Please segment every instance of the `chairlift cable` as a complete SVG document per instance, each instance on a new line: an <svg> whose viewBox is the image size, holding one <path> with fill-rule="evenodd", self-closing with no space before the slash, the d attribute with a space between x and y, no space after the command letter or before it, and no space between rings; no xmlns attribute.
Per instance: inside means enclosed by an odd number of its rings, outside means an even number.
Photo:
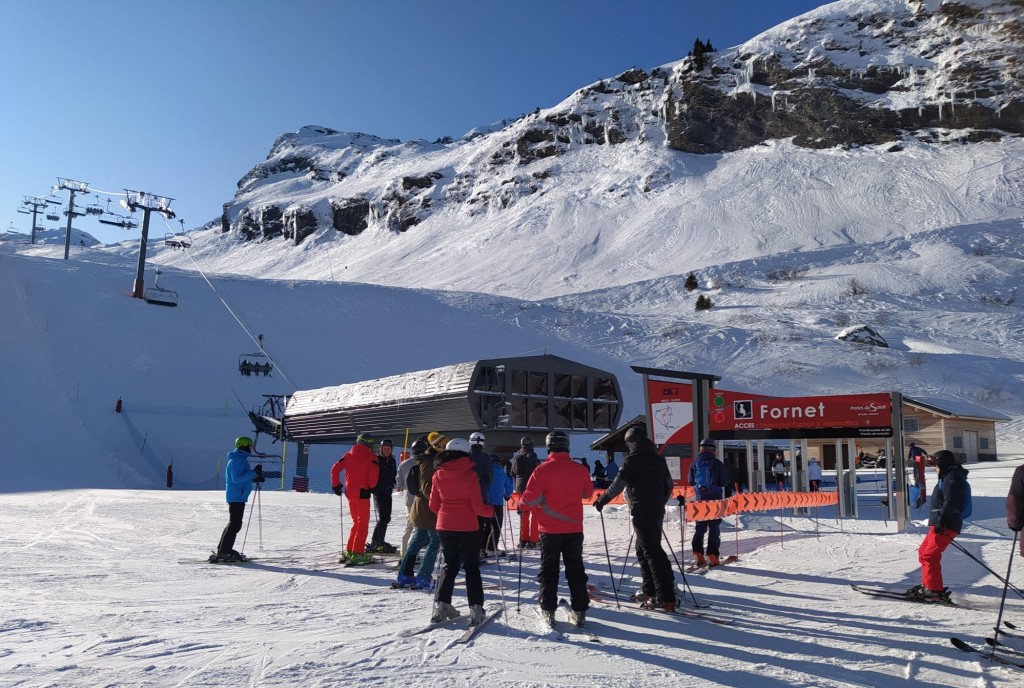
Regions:
<svg viewBox="0 0 1024 688"><path fill-rule="evenodd" d="M227 385L238 402L244 414L248 417L249 412L239 396L235 388L229 380L222 367L219 363L202 336L184 305L180 304L178 305L185 314L198 338L202 344Z"/></svg>
<svg viewBox="0 0 1024 688"><path fill-rule="evenodd" d="M298 389L298 387L277 362L265 349L262 343L253 335L251 330L234 311L228 304L200 267L192 255L192 251L185 251L197 271L222 303L226 309L239 325L250 339L256 344L259 349L267 358L284 379L292 385L293 389Z"/></svg>

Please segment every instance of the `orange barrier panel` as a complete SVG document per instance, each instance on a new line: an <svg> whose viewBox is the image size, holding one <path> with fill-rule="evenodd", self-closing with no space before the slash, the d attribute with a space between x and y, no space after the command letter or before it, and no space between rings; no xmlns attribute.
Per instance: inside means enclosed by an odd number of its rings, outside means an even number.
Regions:
<svg viewBox="0 0 1024 688"><path fill-rule="evenodd" d="M676 486L670 495L671 499L676 499L681 495L687 498L692 498L694 494L693 486ZM520 494L513 494L508 501L508 506L509 510L517 510L521 496ZM592 505L600 497L604 494L605 489L595 489L593 496L588 500L583 500L583 504ZM610 504L626 504L624 492L618 495L609 501Z"/></svg>
<svg viewBox="0 0 1024 688"><path fill-rule="evenodd" d="M687 521L697 521L719 519L730 515L747 512L789 508L796 508L833 505L838 503L838 492L756 492L754 493L743 493L721 500L688 503L685 508Z"/></svg>

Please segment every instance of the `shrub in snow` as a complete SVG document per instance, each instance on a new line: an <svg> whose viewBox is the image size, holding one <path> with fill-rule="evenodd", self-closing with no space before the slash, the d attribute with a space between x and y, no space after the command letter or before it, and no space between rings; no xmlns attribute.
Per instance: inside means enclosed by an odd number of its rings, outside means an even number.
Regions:
<svg viewBox="0 0 1024 688"><path fill-rule="evenodd" d="M700 311L707 310L713 307L713 301L707 296L702 294L698 296L695 306L695 311Z"/></svg>
<svg viewBox="0 0 1024 688"><path fill-rule="evenodd" d="M864 324L859 324L844 329L834 338L838 340L871 345L881 347L888 348L888 344L884 338L868 325Z"/></svg>
<svg viewBox="0 0 1024 688"><path fill-rule="evenodd" d="M695 275L692 271L687 277L684 283L684 286L687 291L692 291L698 288L699 284Z"/></svg>

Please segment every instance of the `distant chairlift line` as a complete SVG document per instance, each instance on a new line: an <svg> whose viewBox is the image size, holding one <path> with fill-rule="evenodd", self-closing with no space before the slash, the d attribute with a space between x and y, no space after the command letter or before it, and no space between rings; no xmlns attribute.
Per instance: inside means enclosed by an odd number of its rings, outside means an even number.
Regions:
<svg viewBox="0 0 1024 688"><path fill-rule="evenodd" d="M239 371L241 375L246 376L258 375L269 376L273 369L273 365L264 351L263 344L263 335L259 334L257 338L260 348L259 352L245 354L239 355Z"/></svg>

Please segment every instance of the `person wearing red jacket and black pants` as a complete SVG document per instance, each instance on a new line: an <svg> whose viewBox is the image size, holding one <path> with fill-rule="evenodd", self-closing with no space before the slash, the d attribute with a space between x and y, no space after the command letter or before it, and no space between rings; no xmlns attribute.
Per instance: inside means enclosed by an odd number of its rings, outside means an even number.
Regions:
<svg viewBox="0 0 1024 688"><path fill-rule="evenodd" d="M481 623L485 616L483 608L484 597L480 566L481 536L478 517L491 518L492 508L484 503L479 480L470 456L469 440L456 438L448 442L444 450L438 454L436 470L433 474L428 506L437 516L437 528L444 560L443 577L438 588L431 621L437 622L461 615L451 604L456 577L461 566L465 571L471 626Z"/></svg>
<svg viewBox="0 0 1024 688"><path fill-rule="evenodd" d="M372 448L376 440L372 436L364 432L359 435L355 445L332 467L331 474L332 488L336 494L341 494L340 473L345 470L345 481L344 492L347 497L352 518L352 524L343 558L348 563L358 565L371 563L373 558L365 553L366 539L369 531L370 509L370 501L373 489L377 483L379 473L377 457Z"/></svg>
<svg viewBox="0 0 1024 688"><path fill-rule="evenodd" d="M538 579L540 588L540 605L542 613L549 623L553 623L557 606L560 560L564 562L566 579L570 592L572 613L571 620L578 627L584 626L589 600L586 584L588 579L582 557L583 540L583 501L592 497L594 490L587 468L572 461L569 452L569 439L566 433L556 430L546 436L548 459L533 471L522 496L521 507L530 510L538 523L540 535L541 563Z"/></svg>

